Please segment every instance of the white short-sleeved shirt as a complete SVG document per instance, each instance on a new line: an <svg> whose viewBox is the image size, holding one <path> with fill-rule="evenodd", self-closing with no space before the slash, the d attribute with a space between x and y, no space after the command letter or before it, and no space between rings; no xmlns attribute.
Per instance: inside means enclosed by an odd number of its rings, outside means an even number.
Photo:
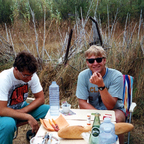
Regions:
<svg viewBox="0 0 144 144"><path fill-rule="evenodd" d="M26 83L21 80L16 79L14 75L13 70L14 69L12 66L12 68L5 70L0 73L0 100L3 101L8 101L7 106L12 108L15 109L21 108L21 107L26 99L28 95L29 88L30 88L33 94L42 91L42 87L40 83L39 79L36 73L34 73L30 81Z"/></svg>
<svg viewBox="0 0 144 144"><path fill-rule="evenodd" d="M101 99L101 98L100 94L98 90L98 86L93 84L89 82L89 80L92 75L92 71L89 69L87 69L79 73L77 84L76 96L80 99L84 99L85 100L89 99L89 103L95 107L97 109L101 110L105 110L107 109L103 103ZM117 97L118 99L116 104L114 108L115 109L119 109L125 112L124 106L122 101L123 91L123 77L122 73L114 69L108 68L106 68L106 72L104 76L103 75L103 80L106 88L107 88L109 93L110 93L112 97Z"/></svg>

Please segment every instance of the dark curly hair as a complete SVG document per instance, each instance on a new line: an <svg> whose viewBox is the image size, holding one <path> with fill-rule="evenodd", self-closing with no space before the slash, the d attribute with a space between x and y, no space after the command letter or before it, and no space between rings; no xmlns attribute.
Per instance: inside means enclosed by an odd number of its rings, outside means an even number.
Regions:
<svg viewBox="0 0 144 144"><path fill-rule="evenodd" d="M23 52L19 52L16 57L15 61L13 65L14 67L18 67L17 68L20 72L24 72L22 71L26 70L30 73L35 73L37 71L38 67L38 63L35 57L30 53L26 51L21 51Z"/></svg>

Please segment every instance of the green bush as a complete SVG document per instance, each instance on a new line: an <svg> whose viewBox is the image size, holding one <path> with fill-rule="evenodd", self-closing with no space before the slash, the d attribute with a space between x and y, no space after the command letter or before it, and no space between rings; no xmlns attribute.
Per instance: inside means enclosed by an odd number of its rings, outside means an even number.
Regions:
<svg viewBox="0 0 144 144"><path fill-rule="evenodd" d="M50 13L49 10L46 9L46 2L45 4L43 0L21 0L17 1L13 0L14 4L13 2L13 6L11 6L11 8L13 12L12 16L11 14L11 19L13 20L19 18L17 19L22 19L26 21L30 21L32 17L30 8L31 8L35 15L35 18L37 22L41 22L43 20L44 14L44 10L46 10L46 16L49 17L50 17Z"/></svg>
<svg viewBox="0 0 144 144"><path fill-rule="evenodd" d="M109 21L113 23L115 16L118 10L118 14L117 17L120 23L124 23L127 15L129 13L131 19L139 20L140 11L144 9L144 1L142 0L132 1L134 0L93 0L41 0L0 0L0 14L1 12L0 19L0 23L9 23L11 19L12 20L21 19L28 21L32 20L31 19L31 16L30 7L31 7L35 15L35 18L37 22L39 22L43 21L44 13L44 9L46 12L46 19L52 19L54 18L58 20L63 19L65 20L71 18L71 19L75 19L75 17L76 13L80 18L81 16L81 8L82 10L82 14L84 18L86 16L91 3L92 2L93 2L90 13L90 16L94 16L96 5L97 7L97 1L98 1L98 7L96 12L96 16L100 18L102 22L103 23L107 23L108 15L109 13Z"/></svg>
<svg viewBox="0 0 144 144"><path fill-rule="evenodd" d="M82 14L81 13L81 8L82 10L83 16L86 16L86 14L89 8L90 2L89 0L53 0L53 8L55 12L56 10L59 11L62 19L66 19L70 18L74 19L75 17L75 12L78 12L78 15Z"/></svg>
<svg viewBox="0 0 144 144"><path fill-rule="evenodd" d="M106 23L107 21L107 14L109 14L109 19L110 21L114 21L115 16L118 9L118 13L117 18L118 18L120 23L124 23L127 15L129 13L131 17L131 19L137 19L138 21L140 13L140 12L143 8L144 10L144 1L140 0L136 1L128 0L118 0L120 1L114 0L101 0L101 1L98 6L97 15L97 16L100 15L100 17L101 21ZM108 8L108 13L107 11Z"/></svg>
<svg viewBox="0 0 144 144"><path fill-rule="evenodd" d="M10 17L10 16L12 13L11 9L10 8L11 4L11 0L0 0L0 23L10 23L11 22Z"/></svg>
<svg viewBox="0 0 144 144"><path fill-rule="evenodd" d="M39 23L42 19L43 21L44 15L44 10L46 10L46 18L50 18L50 12L48 3L45 2L47 1L41 0L30 0L30 4L31 8L33 11L35 15L35 18Z"/></svg>

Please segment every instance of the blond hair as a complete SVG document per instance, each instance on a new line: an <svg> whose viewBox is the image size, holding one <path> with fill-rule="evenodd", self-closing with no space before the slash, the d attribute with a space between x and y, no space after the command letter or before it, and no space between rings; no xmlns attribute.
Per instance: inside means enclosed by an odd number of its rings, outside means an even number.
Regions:
<svg viewBox="0 0 144 144"><path fill-rule="evenodd" d="M85 51L85 57L89 57L93 55L97 57L101 56L99 57L105 57L106 59L106 51L100 46L92 45L92 47L91 45L89 49Z"/></svg>

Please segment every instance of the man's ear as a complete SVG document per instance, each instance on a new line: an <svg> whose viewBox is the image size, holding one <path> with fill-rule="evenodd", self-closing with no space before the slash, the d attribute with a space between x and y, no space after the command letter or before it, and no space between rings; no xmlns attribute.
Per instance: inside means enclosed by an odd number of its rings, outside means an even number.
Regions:
<svg viewBox="0 0 144 144"><path fill-rule="evenodd" d="M106 65L106 58L104 58L104 65Z"/></svg>
<svg viewBox="0 0 144 144"><path fill-rule="evenodd" d="M17 67L14 67L15 70L18 71Z"/></svg>
<svg viewBox="0 0 144 144"><path fill-rule="evenodd" d="M104 64L106 64L106 58L104 58Z"/></svg>
<svg viewBox="0 0 144 144"><path fill-rule="evenodd" d="M86 59L86 61L87 67L89 63Z"/></svg>

